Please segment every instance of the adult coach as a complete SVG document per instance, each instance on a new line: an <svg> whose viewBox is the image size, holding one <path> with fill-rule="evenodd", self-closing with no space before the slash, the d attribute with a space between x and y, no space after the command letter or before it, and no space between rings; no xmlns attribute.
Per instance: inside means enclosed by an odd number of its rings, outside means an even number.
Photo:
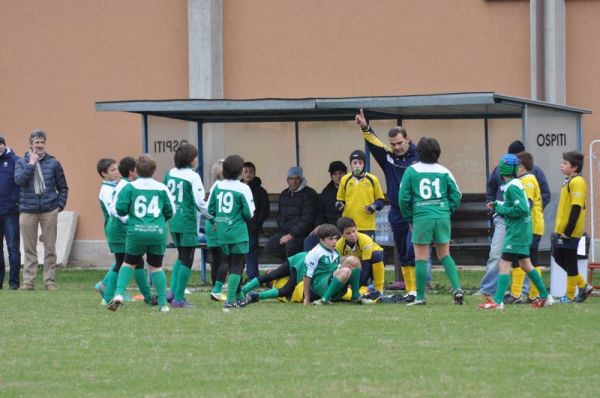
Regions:
<svg viewBox="0 0 600 398"><path fill-rule="evenodd" d="M385 175L388 199L390 203L390 211L388 217L393 232L395 245L398 251L398 259L402 268L402 274L406 284L410 285L405 287L407 292L413 291L417 286L411 286L411 268L414 272L414 251L411 243L409 222L401 216L398 201L398 192L403 175L407 168L418 161L416 146L410 139L406 130L400 126L394 127L388 131L389 146L383 143L377 136L375 132L367 122L362 109L355 119L362 131L363 138L372 154Z"/></svg>
<svg viewBox="0 0 600 398"><path fill-rule="evenodd" d="M3 288L5 273L5 264L3 250L3 241L6 240L9 258L9 286L10 290L15 290L19 288L19 277L21 256L20 251L19 214L19 187L15 184L14 176L15 164L19 158L11 149L6 146L6 141L4 136L0 135L0 289Z"/></svg>
<svg viewBox="0 0 600 398"><path fill-rule="evenodd" d="M57 223L58 213L65 208L68 194L68 188L63 169L59 161L53 156L46 152L46 133L41 130L34 130L29 137L30 149L25 156L17 161L15 168L15 182L20 188L20 200L19 204L20 218L20 227L24 250L23 284L21 290L33 290L37 270L38 260L37 256L38 224L41 228L41 237L44 247L44 282L46 290L56 290L56 251Z"/></svg>

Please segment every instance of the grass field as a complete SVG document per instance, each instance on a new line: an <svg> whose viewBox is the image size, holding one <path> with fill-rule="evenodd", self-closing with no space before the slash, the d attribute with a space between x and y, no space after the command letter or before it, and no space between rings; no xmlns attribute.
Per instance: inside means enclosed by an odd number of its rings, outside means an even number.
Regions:
<svg viewBox="0 0 600 398"><path fill-rule="evenodd" d="M187 297L198 308L160 313L142 303L127 304L115 314L104 309L92 287L102 276L102 272L61 270L58 275L59 292L0 291L1 322L0 333L0 396L73 397L93 396L150 397L241 397L278 396L335 397L424 396L507 397L596 396L600 390L600 298L591 298L583 304L536 310L526 306L512 306L502 313L477 310L477 298L468 297L466 306L452 306L444 273L434 272L434 293L429 295L427 307L408 307L401 305L358 306L346 304L319 307L265 302L228 314L222 312L222 305L208 300L207 287ZM482 273L464 270L460 275L465 287L475 289ZM192 283L200 278L194 272Z"/></svg>

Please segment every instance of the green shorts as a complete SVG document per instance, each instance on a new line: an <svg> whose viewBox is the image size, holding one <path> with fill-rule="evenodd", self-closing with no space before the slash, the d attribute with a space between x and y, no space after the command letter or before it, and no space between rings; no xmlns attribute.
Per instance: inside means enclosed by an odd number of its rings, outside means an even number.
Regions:
<svg viewBox="0 0 600 398"><path fill-rule="evenodd" d="M416 244L429 244L433 243L440 244L448 243L450 241L451 233L451 224L450 219L434 219L430 220L424 220L416 222L412 225L412 242Z"/></svg>
<svg viewBox="0 0 600 398"><path fill-rule="evenodd" d="M152 244L133 242L128 240L126 244L126 248L125 252L130 255L136 255L138 256L148 253L163 256L166 248L166 243L158 244Z"/></svg>
<svg viewBox="0 0 600 398"><path fill-rule="evenodd" d="M183 233L171 232L171 236L175 247L194 247L198 246L198 235L194 233Z"/></svg>
<svg viewBox="0 0 600 398"><path fill-rule="evenodd" d="M109 249L112 254L121 253L125 253L126 251L126 244L125 242L115 243L111 242L107 242L108 244Z"/></svg>
<svg viewBox="0 0 600 398"><path fill-rule="evenodd" d="M246 241L245 242L241 242L230 244L224 244L220 245L221 249L225 255L238 254L247 254L249 251L249 243L250 242Z"/></svg>
<svg viewBox="0 0 600 398"><path fill-rule="evenodd" d="M333 273L328 277L325 275L312 280L311 283L311 289L312 293L316 294L321 299L326 292L330 284L333 277ZM346 293L348 284L346 283L344 287L331 298L334 301L341 299Z"/></svg>

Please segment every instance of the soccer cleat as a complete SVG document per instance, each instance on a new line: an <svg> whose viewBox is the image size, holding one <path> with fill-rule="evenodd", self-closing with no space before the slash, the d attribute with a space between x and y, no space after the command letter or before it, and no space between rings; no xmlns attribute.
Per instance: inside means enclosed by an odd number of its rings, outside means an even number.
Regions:
<svg viewBox="0 0 600 398"><path fill-rule="evenodd" d="M503 303L506 304L519 304L523 303L523 301L522 296L518 297L513 296L510 294L508 294L504 296Z"/></svg>
<svg viewBox="0 0 600 398"><path fill-rule="evenodd" d="M557 299L556 302L558 304L571 304L575 303L575 301L570 299L567 295L564 295Z"/></svg>
<svg viewBox="0 0 600 398"><path fill-rule="evenodd" d="M454 304L457 305L463 305L464 301L464 292L460 289L456 289L455 291L454 289L453 296Z"/></svg>
<svg viewBox="0 0 600 398"><path fill-rule="evenodd" d="M108 304L104 298L101 300L101 305L103 306L107 306Z"/></svg>
<svg viewBox="0 0 600 398"><path fill-rule="evenodd" d="M586 283L586 285L583 289L579 289L578 295L576 296L575 300L577 303L581 303L585 301L591 294L593 290L593 286L589 284Z"/></svg>
<svg viewBox="0 0 600 398"><path fill-rule="evenodd" d="M363 295L353 299L352 298L350 302L354 304L365 305L375 304L376 301L372 299L367 298Z"/></svg>
<svg viewBox="0 0 600 398"><path fill-rule="evenodd" d="M521 304L532 304L535 300L535 298L530 297L526 297L522 300Z"/></svg>
<svg viewBox="0 0 600 398"><path fill-rule="evenodd" d="M312 302L312 305L319 306L325 305L329 305L332 304L331 301L327 300L323 300L322 298Z"/></svg>
<svg viewBox="0 0 600 398"><path fill-rule="evenodd" d="M245 299L238 299L236 302L236 306L239 308L244 308L246 306L246 302Z"/></svg>
<svg viewBox="0 0 600 398"><path fill-rule="evenodd" d="M253 303L255 303L259 301L259 294L255 292L250 292L246 295L245 300L246 305Z"/></svg>
<svg viewBox="0 0 600 398"><path fill-rule="evenodd" d="M551 295L548 295L546 299L537 298L531 305L533 308L537 308L548 307L554 304L555 300L554 299Z"/></svg>
<svg viewBox="0 0 600 398"><path fill-rule="evenodd" d="M162 313L165 312L170 312L170 309L168 305L163 305L165 306L159 307L158 311Z"/></svg>
<svg viewBox="0 0 600 398"><path fill-rule="evenodd" d="M492 301L487 301L487 302L479 304L478 308L481 309L487 309L503 311L504 309L504 303L497 304L496 302Z"/></svg>
<svg viewBox="0 0 600 398"><path fill-rule="evenodd" d="M421 306L426 305L426 301L425 299L421 300L416 299L416 297L415 295L413 300L409 302L407 300L407 306Z"/></svg>
<svg viewBox="0 0 600 398"><path fill-rule="evenodd" d="M150 301L146 301L144 298L144 303L145 301L147 305L148 304L152 306L157 306L158 304L158 297L156 295L152 295L149 300Z"/></svg>
<svg viewBox="0 0 600 398"><path fill-rule="evenodd" d="M221 302L225 301L225 300L224 296L220 293L211 292L210 294L210 298L212 301Z"/></svg>
<svg viewBox="0 0 600 398"><path fill-rule="evenodd" d="M102 282L101 281L97 283L96 282L95 289L99 294L102 298L103 297L106 289Z"/></svg>
<svg viewBox="0 0 600 398"><path fill-rule="evenodd" d="M114 297L109 304L108 303L107 309L113 311L117 311L118 308L123 305L123 296L121 295L115 295Z"/></svg>
<svg viewBox="0 0 600 398"><path fill-rule="evenodd" d="M224 305L223 310L225 312L229 312L237 308L237 304L229 301L226 301Z"/></svg>
<svg viewBox="0 0 600 398"><path fill-rule="evenodd" d="M373 290L366 293L361 296L360 297L364 299L369 300L373 303L375 303L379 301L383 296L384 295L380 292L376 290Z"/></svg>
<svg viewBox="0 0 600 398"><path fill-rule="evenodd" d="M174 294L170 292L172 291L167 291L167 302L170 303L174 300Z"/></svg>
<svg viewBox="0 0 600 398"><path fill-rule="evenodd" d="M195 308L195 306L190 303L186 300L185 299L183 300L173 300L171 303L171 307L176 308Z"/></svg>

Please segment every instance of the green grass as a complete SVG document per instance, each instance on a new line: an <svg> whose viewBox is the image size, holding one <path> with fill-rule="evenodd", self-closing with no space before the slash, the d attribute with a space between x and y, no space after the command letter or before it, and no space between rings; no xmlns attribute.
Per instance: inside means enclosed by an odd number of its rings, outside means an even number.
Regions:
<svg viewBox="0 0 600 398"><path fill-rule="evenodd" d="M433 286L440 293L428 295L428 306L410 308L400 305L355 306L347 304L317 307L265 302L228 314L221 312L222 305L209 301L206 287L188 297L199 308L162 314L141 303L127 304L114 314L99 305L99 297L91 288L102 276L102 272L61 270L58 275L59 292L0 291L1 320L0 333L0 396L74 397L89 396L158 397L227 396L308 396L312 397L397 396L537 397L546 396L596 396L600 388L600 373L597 366L600 353L600 299L592 298L584 304L536 310L526 306L512 306L503 313L481 311L476 308L477 299L469 297L466 306L452 306L443 272L435 272ZM460 274L464 286L475 289L482 272L464 271ZM195 271L193 281L199 278Z"/></svg>

